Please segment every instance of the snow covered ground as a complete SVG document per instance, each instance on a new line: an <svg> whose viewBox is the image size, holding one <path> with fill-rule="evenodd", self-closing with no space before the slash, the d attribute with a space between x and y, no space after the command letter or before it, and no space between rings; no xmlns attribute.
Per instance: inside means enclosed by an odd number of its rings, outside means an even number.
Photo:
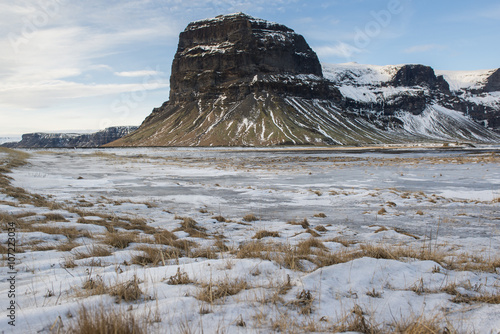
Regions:
<svg viewBox="0 0 500 334"><path fill-rule="evenodd" d="M489 333L500 333L500 158L498 146L478 149L460 150L436 148L340 150L330 149L132 149L28 150L27 164L12 166L13 152L6 149L0 156L3 166L13 171L0 170L12 180L1 179L0 207L2 258L0 289L3 313L0 331L19 333L50 333L78 328L82 320L114 315L131 324L133 320L148 333L203 333L332 332L409 331L418 324L437 331ZM16 226L15 238L22 251L15 254L15 298L9 297L11 270L7 248L9 222ZM15 327L9 325L7 306L15 299Z"/></svg>

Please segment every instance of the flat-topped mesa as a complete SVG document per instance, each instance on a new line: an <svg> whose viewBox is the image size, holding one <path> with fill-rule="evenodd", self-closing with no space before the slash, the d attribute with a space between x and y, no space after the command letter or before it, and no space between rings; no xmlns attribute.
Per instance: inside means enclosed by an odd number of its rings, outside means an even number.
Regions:
<svg viewBox="0 0 500 334"><path fill-rule="evenodd" d="M321 65L316 54L309 46L303 37L284 25L257 19L242 13L238 13L190 23L184 31L180 33L178 48L173 61L170 83L170 101L175 103L196 100L216 99L223 94L229 101L243 100L250 93L269 89L284 94L290 93L304 97L332 97L333 92L329 91L327 83L323 78ZM311 89L311 85L300 85L300 81L315 82L315 89Z"/></svg>

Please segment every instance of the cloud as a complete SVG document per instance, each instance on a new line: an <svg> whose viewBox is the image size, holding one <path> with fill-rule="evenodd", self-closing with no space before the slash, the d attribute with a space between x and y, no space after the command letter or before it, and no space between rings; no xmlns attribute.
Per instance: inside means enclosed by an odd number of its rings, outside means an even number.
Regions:
<svg viewBox="0 0 500 334"><path fill-rule="evenodd" d="M131 15L146 1L130 1L126 3L111 2L106 9L100 2L89 0L83 8L81 3L73 3L66 0L48 0L44 1L24 0L15 5L0 4L0 92L0 107L16 110L56 107L63 100L116 94L154 88L143 84L145 77L154 76L155 78L146 80L158 82L157 88L164 88L169 85L161 72L147 68L141 71L114 71L110 59L119 59L118 55L151 43L165 43L165 38L177 37L177 30L160 19L161 14L148 10L141 11L141 20L132 20ZM117 77L139 78L136 83L119 83ZM119 20L113 15L104 19L110 12L121 11ZM92 71L100 76L97 83L91 82ZM10 26L1 23L8 21Z"/></svg>
<svg viewBox="0 0 500 334"><path fill-rule="evenodd" d="M404 49L403 52L408 54L415 53L422 53L430 51L440 51L446 49L447 47L443 45L433 44L425 44L423 45L417 45Z"/></svg>
<svg viewBox="0 0 500 334"><path fill-rule="evenodd" d="M157 71L153 70L141 70L137 71L131 71L115 72L113 73L117 76L124 77L138 77L157 76L162 75L162 72Z"/></svg>
<svg viewBox="0 0 500 334"><path fill-rule="evenodd" d="M12 109L27 110L42 108L48 108L61 102L67 100L82 98L86 98L109 95L118 95L123 93L136 92L144 92L168 88L169 84L165 81L157 80L146 81L142 83L122 84L85 84L60 80L55 80L42 83L35 83L31 85L0 85L0 107Z"/></svg>
<svg viewBox="0 0 500 334"><path fill-rule="evenodd" d="M350 58L354 55L362 52L362 50L349 44L343 42L339 42L333 46L323 46L315 47L314 49L318 55L318 56L323 57L330 57L332 56L346 58Z"/></svg>

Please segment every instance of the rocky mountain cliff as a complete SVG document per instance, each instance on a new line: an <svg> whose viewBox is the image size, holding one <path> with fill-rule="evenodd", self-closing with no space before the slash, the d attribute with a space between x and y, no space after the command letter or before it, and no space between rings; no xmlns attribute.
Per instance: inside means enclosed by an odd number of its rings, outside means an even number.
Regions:
<svg viewBox="0 0 500 334"><path fill-rule="evenodd" d="M208 146L304 144L350 144L395 143L421 141L500 141L500 135L492 130L499 129L500 99L498 95L499 77L498 70L489 73L481 84L460 86L456 73L437 73L431 68L423 65L373 66L350 64L322 66L317 57L302 36L285 26L238 13L190 23L180 35L178 49L173 61L170 83L170 99L148 116L137 131L106 146ZM449 78L455 78L451 85Z"/></svg>
<svg viewBox="0 0 500 334"><path fill-rule="evenodd" d="M98 132L86 134L68 133L36 133L24 134L21 141L5 143L0 146L3 146L13 148L59 148L88 147L98 147L116 140L138 129L138 126L120 126L116 127L110 127Z"/></svg>

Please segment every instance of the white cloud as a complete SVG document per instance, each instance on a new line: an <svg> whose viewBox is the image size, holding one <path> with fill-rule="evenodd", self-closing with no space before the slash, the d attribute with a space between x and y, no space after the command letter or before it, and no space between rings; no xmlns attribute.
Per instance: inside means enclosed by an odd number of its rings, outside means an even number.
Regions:
<svg viewBox="0 0 500 334"><path fill-rule="evenodd" d="M318 55L318 56L323 57L330 57L332 56L346 58L346 59L350 58L354 55L363 51L356 47L346 43L342 42L338 42L335 46L323 46L315 47L314 49Z"/></svg>
<svg viewBox="0 0 500 334"><path fill-rule="evenodd" d="M13 24L8 28L0 24L0 88L0 107L22 110L46 107L56 107L61 100L84 97L90 97L134 91L144 89L143 80L130 84L121 84L117 83L111 66L100 61L104 57L109 57L127 48L132 49L141 43L161 41L170 36L176 36L177 32L157 20L146 20L141 23L132 23L125 17L120 18L126 22L113 29L89 23L94 15L101 16L97 2L93 5L88 1L87 12L73 11L75 5L64 0L46 0L58 4L49 15L38 3L45 3L40 1L23 1L24 6L0 4L0 23L4 18ZM154 82L160 82L158 87L164 87L169 84L161 76L161 72L147 69L143 71L130 71L116 72L119 77L136 77L155 76ZM78 82L75 78L87 72L88 71L105 70L110 73L108 77L102 71L100 81L95 84ZM81 21L85 14L90 14L88 23ZM15 19L11 17L16 14L20 15ZM111 20L105 20L106 24ZM139 4L135 1L130 3Z"/></svg>
<svg viewBox="0 0 500 334"><path fill-rule="evenodd" d="M115 72L113 73L117 76L124 77L140 77L157 76L162 75L162 73L158 71L152 70L140 70L136 71L131 71Z"/></svg>
<svg viewBox="0 0 500 334"><path fill-rule="evenodd" d="M407 48L402 51L405 53L421 53L431 51L438 51L446 49L446 46L442 45L434 44L426 44L422 45L417 45Z"/></svg>
<svg viewBox="0 0 500 334"><path fill-rule="evenodd" d="M4 85L0 86L0 106L7 108L17 108L23 110L42 108L47 108L61 101L79 98L85 98L108 95L116 95L122 93L140 91L146 91L166 88L170 85L166 82L156 82L152 81L145 84L98 84L92 85L58 80L42 83L38 83L31 85L24 85L10 86Z"/></svg>

